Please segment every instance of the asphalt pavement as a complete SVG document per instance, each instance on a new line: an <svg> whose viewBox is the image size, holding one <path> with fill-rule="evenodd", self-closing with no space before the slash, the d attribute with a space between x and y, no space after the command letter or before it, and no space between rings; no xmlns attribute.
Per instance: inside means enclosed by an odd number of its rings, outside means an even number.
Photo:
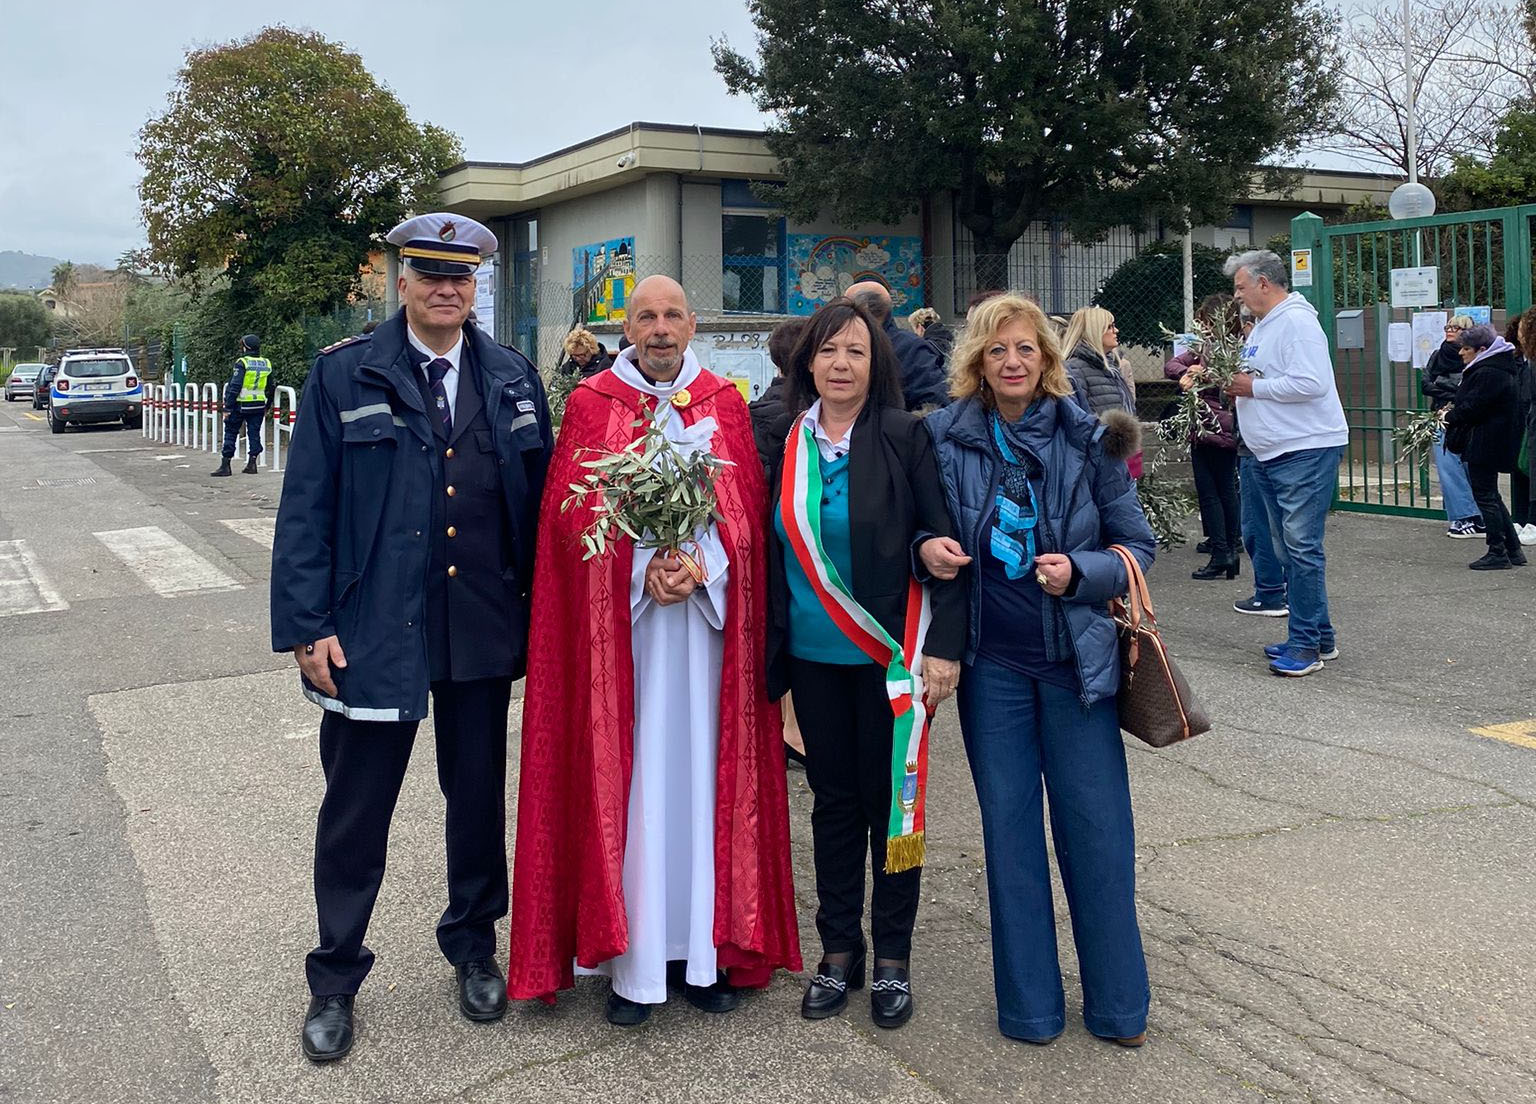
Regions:
<svg viewBox="0 0 1536 1104"><path fill-rule="evenodd" d="M1536 946L1529 914L1536 899L1536 568L1487 575L1466 570L1481 545L1445 539L1439 523L1346 513L1329 520L1330 583L1342 657L1313 678L1285 680L1268 675L1259 649L1283 635L1283 622L1232 613L1249 580L1192 582L1193 550L1165 551L1148 577L1166 637L1216 722L1214 732L1163 752L1127 742L1137 818L1140 910L1154 993L1147 1046L1127 1052L1084 1031L1069 920L1057 894L1070 1026L1054 1045L1037 1049L996 1032L980 821L952 705L941 710L932 745L929 848L912 963L918 1014L895 1033L874 1028L861 994L840 1018L811 1024L797 1016L803 978L785 974L732 1015L708 1016L673 1000L640 1029L621 1031L603 1021L604 981L585 978L553 1007L517 1004L498 1025L464 1022L432 932L445 898L441 805L430 738L419 740L391 834L390 865L369 938L379 960L358 1001L359 1042L349 1059L317 1069L299 1055L304 956L315 937L309 870L320 789L315 709L300 699L290 660L268 651L266 584L280 474L208 478L215 458L106 427L53 435L19 403L0 408L0 1102L145 1102L723 1100L1160 1102L1307 1101L1511 1102L1536 1099ZM815 962L807 787L791 772L792 829L804 955ZM513 710L508 803L515 802L519 712Z"/></svg>

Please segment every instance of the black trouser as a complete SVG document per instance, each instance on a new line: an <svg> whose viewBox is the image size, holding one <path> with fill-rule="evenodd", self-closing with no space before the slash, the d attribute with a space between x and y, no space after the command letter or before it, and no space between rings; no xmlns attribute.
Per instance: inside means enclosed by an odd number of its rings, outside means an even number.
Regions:
<svg viewBox="0 0 1536 1104"><path fill-rule="evenodd" d="M1468 480L1475 501L1481 513L1486 533L1486 540L1490 551L1503 552L1512 557L1521 551L1511 516L1501 497L1498 485L1499 470L1493 466L1468 462L1467 467Z"/></svg>
<svg viewBox="0 0 1536 1104"><path fill-rule="evenodd" d="M1227 449L1207 444L1194 444L1191 448L1192 467L1202 523L1214 559L1226 560L1235 557L1241 548L1241 520L1237 474L1237 454L1235 449Z"/></svg>
<svg viewBox="0 0 1536 1104"><path fill-rule="evenodd" d="M1518 527L1530 524L1533 516L1531 494L1531 480L1526 473L1516 471L1511 474L1511 502L1510 506L1513 523Z"/></svg>
<svg viewBox="0 0 1536 1104"><path fill-rule="evenodd" d="M873 873L871 932L875 957L902 960L909 958L920 888L920 867L892 875L884 872L887 832L890 818L893 718L885 686L885 672L872 663L853 666L823 664L792 658L789 684L805 745L807 778L814 795L812 825L818 905L816 923L825 953L857 952L864 944L861 929L866 854Z"/></svg>
<svg viewBox="0 0 1536 1104"><path fill-rule="evenodd" d="M306 972L312 994L355 994L375 960L363 941L384 873L390 822L410 756L419 722L356 721L327 710L320 725L320 752L326 787L318 818L314 872L320 943L307 957ZM448 903L437 928L438 945L449 962L457 964L495 955L494 923L508 913L508 892L504 796L510 678L431 684L439 783L446 800Z"/></svg>

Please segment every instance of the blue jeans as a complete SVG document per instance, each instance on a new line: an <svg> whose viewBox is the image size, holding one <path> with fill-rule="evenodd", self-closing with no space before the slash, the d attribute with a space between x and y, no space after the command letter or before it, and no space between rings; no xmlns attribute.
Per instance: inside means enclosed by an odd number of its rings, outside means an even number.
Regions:
<svg viewBox="0 0 1536 1104"><path fill-rule="evenodd" d="M1295 451L1254 465L1256 487L1267 514L1275 553L1286 570L1289 589L1289 645L1316 652L1322 641L1336 639L1329 615L1325 576L1324 525L1337 486L1340 446Z"/></svg>
<svg viewBox="0 0 1536 1104"><path fill-rule="evenodd" d="M1287 596L1286 572L1283 564L1275 552L1266 509L1258 492L1257 459L1250 454L1240 457L1240 505L1242 540L1252 565L1255 582L1255 598L1267 605L1285 605Z"/></svg>
<svg viewBox="0 0 1536 1104"><path fill-rule="evenodd" d="M1444 434L1443 429L1436 439L1432 449L1435 467L1438 473L1444 508L1448 522L1467 520L1481 520L1481 514L1473 495L1464 463L1459 456L1446 451L1444 445Z"/></svg>
<svg viewBox="0 0 1536 1104"><path fill-rule="evenodd" d="M957 698L962 730L981 811L989 894L995 987L1000 1031L1010 1037L1040 1039L1060 1034L1066 1021L1042 809L1042 776L1050 797L1050 815L1059 871L1067 898L1083 987L1084 1020L1091 1033L1106 1037L1130 1037L1144 1031L1151 994L1134 902L1134 831L1125 754L1113 698L1084 707L1076 691L1053 686L984 660L963 667Z"/></svg>

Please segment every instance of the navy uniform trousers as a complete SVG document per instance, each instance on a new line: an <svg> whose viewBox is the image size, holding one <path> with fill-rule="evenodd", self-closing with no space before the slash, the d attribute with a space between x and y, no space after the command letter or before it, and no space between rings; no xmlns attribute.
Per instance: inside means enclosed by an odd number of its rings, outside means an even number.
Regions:
<svg viewBox="0 0 1536 1104"><path fill-rule="evenodd" d="M241 426L245 426L248 444L248 456L260 456L263 451L261 437L267 412L264 407L256 410L237 410L226 413L224 420L224 433L221 454L225 459L232 459L236 452Z"/></svg>
<svg viewBox="0 0 1536 1104"><path fill-rule="evenodd" d="M425 617L439 785L446 800L448 903L436 931L445 958L454 965L495 955L494 924L508 912L505 806L507 719L518 630L509 611L503 574L508 560L497 462L472 371L461 371L453 437L440 428L434 466L433 534ZM327 711L320 722L320 756L327 787L318 818L314 870L320 942L305 963L313 995L356 994L375 958L363 941L384 874L389 826L420 722L358 721Z"/></svg>

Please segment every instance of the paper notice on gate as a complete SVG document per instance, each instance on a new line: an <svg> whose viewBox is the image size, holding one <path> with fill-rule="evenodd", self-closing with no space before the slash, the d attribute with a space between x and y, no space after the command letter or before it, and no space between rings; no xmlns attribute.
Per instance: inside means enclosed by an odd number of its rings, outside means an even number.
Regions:
<svg viewBox="0 0 1536 1104"><path fill-rule="evenodd" d="M1413 345L1413 327L1408 323L1390 323L1388 327L1387 342L1389 360L1393 362L1408 362L1412 359Z"/></svg>
<svg viewBox="0 0 1536 1104"><path fill-rule="evenodd" d="M1412 363L1415 368L1423 368L1432 354L1444 340L1443 333L1448 317L1445 311L1426 311L1412 315Z"/></svg>

